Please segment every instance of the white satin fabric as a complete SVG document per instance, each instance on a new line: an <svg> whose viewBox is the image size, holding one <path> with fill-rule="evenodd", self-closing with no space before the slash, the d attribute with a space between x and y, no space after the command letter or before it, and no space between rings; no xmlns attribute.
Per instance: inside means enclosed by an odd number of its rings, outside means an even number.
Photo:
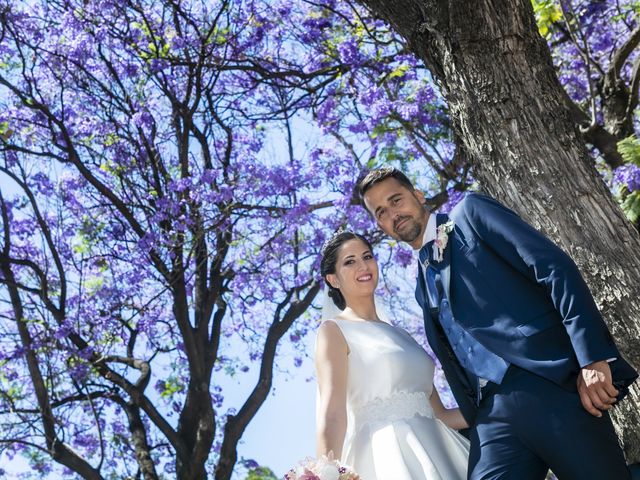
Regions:
<svg viewBox="0 0 640 480"><path fill-rule="evenodd" d="M435 418L429 400L433 386L434 364L421 346L404 330L384 322L333 320L340 328L349 347L348 364L347 397L348 423L341 461L353 467L363 480L465 480L467 475L469 444L466 439Z"/></svg>

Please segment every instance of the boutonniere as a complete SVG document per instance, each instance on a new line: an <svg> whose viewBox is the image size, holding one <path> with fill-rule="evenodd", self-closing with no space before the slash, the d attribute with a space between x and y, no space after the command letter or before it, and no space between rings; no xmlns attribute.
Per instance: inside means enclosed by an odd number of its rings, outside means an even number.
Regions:
<svg viewBox="0 0 640 480"><path fill-rule="evenodd" d="M433 246L433 256L436 262L441 262L443 259L443 253L447 245L449 238L449 234L454 228L454 222L450 220L437 227L437 231Z"/></svg>

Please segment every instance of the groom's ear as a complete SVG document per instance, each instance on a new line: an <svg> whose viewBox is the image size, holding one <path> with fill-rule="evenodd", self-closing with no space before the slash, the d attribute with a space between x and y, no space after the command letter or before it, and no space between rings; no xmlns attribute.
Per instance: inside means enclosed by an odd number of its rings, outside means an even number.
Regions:
<svg viewBox="0 0 640 480"><path fill-rule="evenodd" d="M424 205L426 202L426 198L423 192L419 190L415 189L413 192L413 195L417 198L420 203Z"/></svg>

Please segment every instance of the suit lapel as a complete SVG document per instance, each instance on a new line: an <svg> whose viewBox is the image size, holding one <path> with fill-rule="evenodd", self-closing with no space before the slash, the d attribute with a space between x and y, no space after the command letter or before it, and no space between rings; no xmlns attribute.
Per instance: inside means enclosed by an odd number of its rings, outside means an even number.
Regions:
<svg viewBox="0 0 640 480"><path fill-rule="evenodd" d="M424 305L426 300L426 293L425 289L426 289L425 281L421 265L418 264L417 276L416 281L415 298L419 305Z"/></svg>
<svg viewBox="0 0 640 480"><path fill-rule="evenodd" d="M443 253L443 260L440 262L434 262L433 265L440 273L442 285L447 298L451 304L450 287L450 283L451 273L450 269L451 263L451 255L453 239L455 229L449 233L449 239ZM448 215L444 214L437 214L436 219L437 227L449 221Z"/></svg>

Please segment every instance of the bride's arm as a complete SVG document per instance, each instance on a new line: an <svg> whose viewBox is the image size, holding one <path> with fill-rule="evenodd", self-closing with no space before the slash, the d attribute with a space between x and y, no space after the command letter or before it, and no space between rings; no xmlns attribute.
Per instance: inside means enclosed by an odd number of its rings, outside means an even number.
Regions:
<svg viewBox="0 0 640 480"><path fill-rule="evenodd" d="M338 326L333 321L326 321L319 327L316 344L315 361L319 393L317 409L317 427L316 431L317 449L317 456L326 455L332 450L336 459L340 459L347 425L346 402L347 362L348 346Z"/></svg>
<svg viewBox="0 0 640 480"><path fill-rule="evenodd" d="M460 408L450 409L445 408L435 388L433 389L430 400L435 416L452 429L459 430L468 428L469 426L461 413Z"/></svg>

